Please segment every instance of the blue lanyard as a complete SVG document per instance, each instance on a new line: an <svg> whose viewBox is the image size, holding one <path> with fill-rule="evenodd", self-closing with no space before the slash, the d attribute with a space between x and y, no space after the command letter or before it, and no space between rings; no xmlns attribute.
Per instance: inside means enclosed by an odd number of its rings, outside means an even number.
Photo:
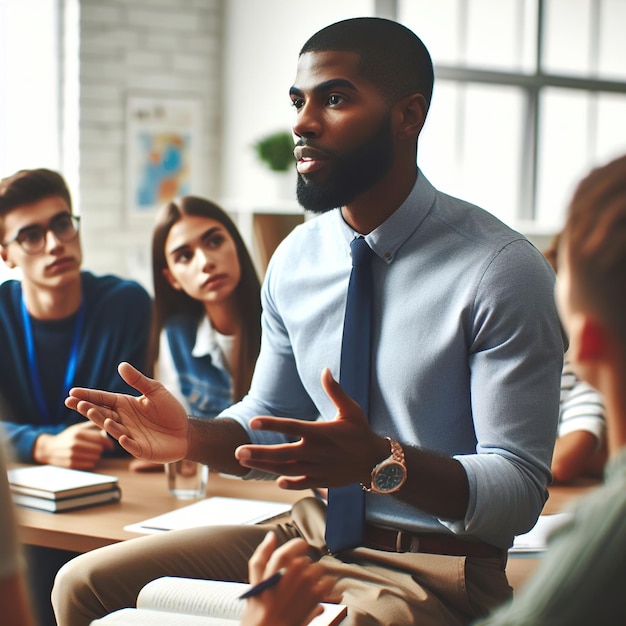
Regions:
<svg viewBox="0 0 626 626"><path fill-rule="evenodd" d="M49 426L53 424L49 408L45 400L38 369L30 317L23 297L20 305L24 329L31 382L42 421ZM76 371L79 342L84 319L84 304L82 299L75 324L71 348L66 368L62 393L58 406L60 411L64 405L64 400L72 385Z"/></svg>

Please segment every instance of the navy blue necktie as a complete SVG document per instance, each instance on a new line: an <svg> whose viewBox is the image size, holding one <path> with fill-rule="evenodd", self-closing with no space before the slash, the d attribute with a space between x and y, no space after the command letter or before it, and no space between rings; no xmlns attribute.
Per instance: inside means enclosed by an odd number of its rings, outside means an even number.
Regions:
<svg viewBox="0 0 626 626"><path fill-rule="evenodd" d="M364 239L360 236L351 242L352 266L348 290L341 351L340 382L343 388L361 407L367 417L369 409L371 354L372 282L372 264L373 252ZM365 495L360 484L352 484L329 489L325 539L330 552L334 553L359 546L363 540Z"/></svg>

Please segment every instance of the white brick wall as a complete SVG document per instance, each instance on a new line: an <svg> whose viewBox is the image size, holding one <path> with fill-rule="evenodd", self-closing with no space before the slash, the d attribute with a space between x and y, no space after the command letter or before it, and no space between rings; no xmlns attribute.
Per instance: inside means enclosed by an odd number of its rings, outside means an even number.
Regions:
<svg viewBox="0 0 626 626"><path fill-rule="evenodd" d="M203 120L202 188L191 190L196 194L219 197L220 87L222 43L222 0L80 0L80 17L79 74L80 78L79 119L78 142L80 187L76 196L80 198L81 226L85 267L97 273L111 272L136 278L150 288L149 253L151 229L149 221L143 228L131 227L126 210L126 104L128 96L155 97L191 97L201 100Z"/></svg>

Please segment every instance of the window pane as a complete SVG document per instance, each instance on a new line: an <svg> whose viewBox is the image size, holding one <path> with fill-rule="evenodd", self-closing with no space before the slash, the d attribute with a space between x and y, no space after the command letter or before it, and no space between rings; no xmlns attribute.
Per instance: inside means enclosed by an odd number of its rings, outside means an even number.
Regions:
<svg viewBox="0 0 626 626"><path fill-rule="evenodd" d="M535 69L535 49L537 0L468 0L398 0L398 19L417 33L428 47L436 64L469 66L474 68L529 72Z"/></svg>
<svg viewBox="0 0 626 626"><path fill-rule="evenodd" d="M599 59L599 74L602 78L626 81L626 0L602 0L600 20Z"/></svg>
<svg viewBox="0 0 626 626"><path fill-rule="evenodd" d="M459 86L441 81L436 87L432 108L420 141L418 161L426 176L441 190L479 205L504 221L514 225L519 210L519 188L522 128L523 94L519 89L508 87L475 85Z"/></svg>
<svg viewBox="0 0 626 626"><path fill-rule="evenodd" d="M59 85L56 18L57 4L56 0L0 0L0 176L5 176L23 168L46 167L57 168L59 164L59 120L58 93Z"/></svg>
<svg viewBox="0 0 626 626"><path fill-rule="evenodd" d="M427 47L435 63L452 65L462 63L459 32L459 0L398 0L398 20L416 33L423 41Z"/></svg>
<svg viewBox="0 0 626 626"><path fill-rule="evenodd" d="M418 164L432 183L444 191L453 195L461 195L462 187L460 183L463 160L462 140L460 129L461 124L457 112L460 108L459 84L446 81L437 81L435 85L432 101L426 122L418 141Z"/></svg>
<svg viewBox="0 0 626 626"><path fill-rule="evenodd" d="M557 230L561 228L566 208L577 182L587 171L592 147L587 129L589 128L591 103L588 93L573 90L547 89L540 100L540 113L538 175L537 221L549 229Z"/></svg>
<svg viewBox="0 0 626 626"><path fill-rule="evenodd" d="M467 35L467 64L473 67L527 72L534 71L535 66L536 14L536 0L500 0L496 3L492 0L471 0L468 4Z"/></svg>
<svg viewBox="0 0 626 626"><path fill-rule="evenodd" d="M592 70L592 56L594 52L591 48L591 0L545 0L544 27L543 71L547 73L574 75L589 75Z"/></svg>
<svg viewBox="0 0 626 626"><path fill-rule="evenodd" d="M0 178L10 175L20 169L42 167L59 168L58 88L56 22L57 0L0 0ZM19 270L11 270L0 260L0 282L9 278L22 276Z"/></svg>
<svg viewBox="0 0 626 626"><path fill-rule="evenodd" d="M622 154L626 154L626 94L602 94L597 97L597 137L594 152L597 161L604 161Z"/></svg>
<svg viewBox="0 0 626 626"><path fill-rule="evenodd" d="M540 136L538 170L538 184L537 221L551 228L561 228L566 209L576 184L590 169L626 152L626 95L612 94L598 94L562 89L548 89L541 100Z"/></svg>

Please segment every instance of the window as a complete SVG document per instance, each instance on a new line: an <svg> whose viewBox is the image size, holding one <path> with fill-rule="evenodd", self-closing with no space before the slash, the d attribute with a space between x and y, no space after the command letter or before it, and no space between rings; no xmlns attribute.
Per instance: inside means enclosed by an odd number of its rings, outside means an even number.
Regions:
<svg viewBox="0 0 626 626"><path fill-rule="evenodd" d="M57 4L59 0L0 0L0 177L4 177L24 168L47 167L54 169L59 167L59 92Z"/></svg>
<svg viewBox="0 0 626 626"><path fill-rule="evenodd" d="M626 0L426 0L397 0L395 18L414 30L429 48L435 65L436 80L433 106L419 142L419 164L424 172L440 189L479 204L513 226L528 231L553 232L559 229L575 183L590 169L626 151L626 39L622 30L626 20Z"/></svg>
<svg viewBox="0 0 626 626"><path fill-rule="evenodd" d="M57 0L0 0L0 178L8 176L19 170L40 167L58 169L60 160L59 141L59 94ZM0 282L11 277L20 277L17 270L10 270L0 260Z"/></svg>

